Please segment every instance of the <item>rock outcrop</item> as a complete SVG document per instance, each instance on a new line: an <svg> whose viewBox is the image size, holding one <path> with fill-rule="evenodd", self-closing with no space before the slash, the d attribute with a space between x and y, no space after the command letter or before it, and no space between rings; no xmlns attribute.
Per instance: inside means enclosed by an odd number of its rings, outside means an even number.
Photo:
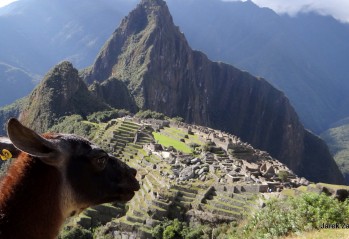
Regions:
<svg viewBox="0 0 349 239"><path fill-rule="evenodd" d="M85 116L93 112L110 109L108 105L98 99L88 90L87 86L78 75L78 71L68 62L62 62L49 71L43 80L29 96L26 107L22 110L19 119L26 125L38 131L44 132L52 126L58 118L68 115L77 114Z"/></svg>
<svg viewBox="0 0 349 239"><path fill-rule="evenodd" d="M94 64L87 72L84 79L89 83L96 81L102 82L113 76L125 82L140 109L149 109L163 113L169 116L182 116L186 122L208 126L232 133L256 147L267 151L274 157L284 163L296 173L313 181L323 181L333 183L344 183L343 177L330 154L326 145L320 140L305 130L300 122L296 113L283 93L277 90L266 81L223 63L212 62L202 53L191 49L184 36L174 24L165 2L161 0L143 0L122 22L120 26L106 43L97 58ZM310 167L316 164L320 167Z"/></svg>
<svg viewBox="0 0 349 239"><path fill-rule="evenodd" d="M136 112L137 108L136 104L133 98L127 88L126 84L122 81L115 78L111 78L101 83L95 82L88 88L95 96L103 101L113 108L122 109L127 109L131 112Z"/></svg>

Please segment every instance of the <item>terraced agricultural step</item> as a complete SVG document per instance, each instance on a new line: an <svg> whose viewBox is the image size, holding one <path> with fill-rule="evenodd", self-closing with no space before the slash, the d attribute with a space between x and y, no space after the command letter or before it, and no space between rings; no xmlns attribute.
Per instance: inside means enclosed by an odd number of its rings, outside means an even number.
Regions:
<svg viewBox="0 0 349 239"><path fill-rule="evenodd" d="M185 191L178 190L178 192L179 194L188 198L190 198L195 199L197 194L195 193L193 193Z"/></svg>
<svg viewBox="0 0 349 239"><path fill-rule="evenodd" d="M185 202L189 202L189 203L193 201L194 201L195 198L183 196L180 195L176 197L177 202L178 201Z"/></svg>
<svg viewBox="0 0 349 239"><path fill-rule="evenodd" d="M246 205L246 201L245 200L235 199L230 197L226 197L219 195L220 196L216 196L212 197L212 200L219 201L227 204L236 206L240 207L244 207Z"/></svg>
<svg viewBox="0 0 349 239"><path fill-rule="evenodd" d="M123 211L123 209L109 204L102 204L92 207L92 208L102 214L104 214L116 217L122 213Z"/></svg>
<svg viewBox="0 0 349 239"><path fill-rule="evenodd" d="M132 213L134 213L132 214L138 217L144 217L148 216L146 212L141 209L133 209Z"/></svg>
<svg viewBox="0 0 349 239"><path fill-rule="evenodd" d="M152 204L159 207L165 209L163 210L168 210L170 206L170 204L162 201L160 200L152 200Z"/></svg>
<svg viewBox="0 0 349 239"><path fill-rule="evenodd" d="M125 130L117 129L119 130L115 131L114 130L113 137L123 137L128 139L133 138L134 138L135 133Z"/></svg>
<svg viewBox="0 0 349 239"><path fill-rule="evenodd" d="M226 167L231 167L229 168L233 167L233 163L224 163L223 161L222 165Z"/></svg>
<svg viewBox="0 0 349 239"><path fill-rule="evenodd" d="M112 145L115 147L120 147L121 148L125 147L126 144L119 141L115 141Z"/></svg>
<svg viewBox="0 0 349 239"><path fill-rule="evenodd" d="M114 137L118 135L124 134L128 136L135 134L132 132L129 131L131 130L124 128L118 127L117 130L114 131L113 134Z"/></svg>
<svg viewBox="0 0 349 239"><path fill-rule="evenodd" d="M129 205L131 209L136 216L141 216L142 213L144 216L148 216L146 212L148 205L145 203L152 200L148 195L149 194L144 194L147 196L143 196L141 191L139 192L137 192L135 197L130 201Z"/></svg>
<svg viewBox="0 0 349 239"><path fill-rule="evenodd" d="M125 145L127 146L123 149L126 151L134 155L138 154L138 150L133 148L128 145Z"/></svg>
<svg viewBox="0 0 349 239"><path fill-rule="evenodd" d="M91 217L95 217L99 215L99 212L96 210L92 208L90 208L86 209L83 213L84 214L87 216L93 218Z"/></svg>
<svg viewBox="0 0 349 239"><path fill-rule="evenodd" d="M122 153L125 157L129 158L133 158L135 156L134 153L132 153L128 151L125 149L124 149Z"/></svg>
<svg viewBox="0 0 349 239"><path fill-rule="evenodd" d="M127 214L126 216L126 220L127 220L131 222L136 223L145 224L146 220L145 218L136 216L135 215L131 215Z"/></svg>
<svg viewBox="0 0 349 239"><path fill-rule="evenodd" d="M115 135L113 138L114 140L128 143L132 141L133 139L133 137L120 135Z"/></svg>
<svg viewBox="0 0 349 239"><path fill-rule="evenodd" d="M205 162L209 164L212 164L217 161L213 159L206 159Z"/></svg>
<svg viewBox="0 0 349 239"><path fill-rule="evenodd" d="M149 209L151 212L151 218L158 220L163 220L163 218L166 218L168 214L168 211L164 209L154 205L150 205L149 208Z"/></svg>
<svg viewBox="0 0 349 239"><path fill-rule="evenodd" d="M135 134L137 132L138 128L134 128L123 125L121 125L118 129L119 131L128 132Z"/></svg>
<svg viewBox="0 0 349 239"><path fill-rule="evenodd" d="M126 220L126 218L124 218L118 221L118 222L123 231L132 232L136 230L138 228L139 228L143 226L143 224L136 223Z"/></svg>
<svg viewBox="0 0 349 239"><path fill-rule="evenodd" d="M75 219L77 224L86 229L87 229L91 228L92 222L92 221L91 217L87 216L83 214L81 215L77 218Z"/></svg>
<svg viewBox="0 0 349 239"><path fill-rule="evenodd" d="M149 172L147 176L150 181L151 179L151 182L155 182L160 188L163 187L168 184L167 181L163 180L163 177L159 176L155 176L152 172Z"/></svg>
<svg viewBox="0 0 349 239"><path fill-rule="evenodd" d="M138 145L133 143L129 143L128 146L133 149L138 151L139 150L143 148L141 145Z"/></svg>
<svg viewBox="0 0 349 239"><path fill-rule="evenodd" d="M147 178L146 176L144 181L143 179L143 188L146 194L148 194L153 189L152 184Z"/></svg>
<svg viewBox="0 0 349 239"><path fill-rule="evenodd" d="M256 194L242 193L233 193L232 192L231 197L237 199L244 201L246 201L252 199L255 195Z"/></svg>
<svg viewBox="0 0 349 239"><path fill-rule="evenodd" d="M238 220L242 218L242 214L240 213L235 212L222 209L214 207L210 205L204 205L201 207L203 207L210 212L214 214L225 216L231 218L233 220Z"/></svg>
<svg viewBox="0 0 349 239"><path fill-rule="evenodd" d="M178 201L176 200L173 202L174 206L177 206L181 208L185 208L189 210L192 206L192 203L194 202L190 201L191 202L183 201Z"/></svg>
<svg viewBox="0 0 349 239"><path fill-rule="evenodd" d="M145 138L141 137L138 141L139 143L144 144L150 143L154 141L153 140L152 138Z"/></svg>
<svg viewBox="0 0 349 239"><path fill-rule="evenodd" d="M242 207L234 205L229 204L221 201L215 200L209 200L208 199L207 204L217 208L222 209L229 211L236 212L242 212L244 209L244 207Z"/></svg>
<svg viewBox="0 0 349 239"><path fill-rule="evenodd" d="M150 218L147 218L146 225L148 227L153 228L158 225L162 223L163 221L158 220Z"/></svg>
<svg viewBox="0 0 349 239"><path fill-rule="evenodd" d="M141 226L143 227L139 227L138 230L139 238L146 239L150 239L154 238L152 236L152 228L145 226Z"/></svg>
<svg viewBox="0 0 349 239"><path fill-rule="evenodd" d="M116 144L123 144L125 146L129 141L129 140L117 137L115 137L111 139L111 143Z"/></svg>
<svg viewBox="0 0 349 239"><path fill-rule="evenodd" d="M198 192L198 190L193 188L186 187L178 185L173 185L172 188L182 192L186 192L194 194L197 194Z"/></svg>
<svg viewBox="0 0 349 239"><path fill-rule="evenodd" d="M119 131L118 131L116 135L118 135L124 137L129 137L133 135L129 133L131 132Z"/></svg>
<svg viewBox="0 0 349 239"><path fill-rule="evenodd" d="M106 224L106 223L111 221L112 219L117 217L119 215L115 214L113 215L100 213L100 212L94 209L90 208L86 209L88 210L85 210L83 214L82 214L76 219L78 224L84 227L84 228L88 228L95 227L102 224Z"/></svg>
<svg viewBox="0 0 349 239"><path fill-rule="evenodd" d="M124 121L123 120L122 125L135 129L139 129L140 127L141 126L137 124L132 122Z"/></svg>

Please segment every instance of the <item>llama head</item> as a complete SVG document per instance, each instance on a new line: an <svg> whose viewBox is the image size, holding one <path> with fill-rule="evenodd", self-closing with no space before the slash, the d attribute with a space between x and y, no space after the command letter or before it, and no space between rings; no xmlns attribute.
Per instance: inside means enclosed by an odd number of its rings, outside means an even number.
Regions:
<svg viewBox="0 0 349 239"><path fill-rule="evenodd" d="M139 184L135 177L137 171L85 139L75 135L61 134L45 134L41 136L32 130L24 126L17 119L10 119L8 123L8 134L9 138L15 147L37 160L51 167L55 167L60 172L62 184L61 191L61 203L63 208L64 214L71 214L92 205L115 201L125 202L131 200L137 190L139 190Z"/></svg>

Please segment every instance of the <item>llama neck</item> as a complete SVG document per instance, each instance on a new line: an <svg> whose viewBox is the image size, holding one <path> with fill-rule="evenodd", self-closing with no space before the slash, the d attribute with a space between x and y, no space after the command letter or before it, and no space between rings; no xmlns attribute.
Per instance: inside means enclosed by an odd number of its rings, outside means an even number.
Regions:
<svg viewBox="0 0 349 239"><path fill-rule="evenodd" d="M18 239L22 238L31 239L55 239L64 220L60 208L60 194L61 180L59 171L55 168L44 164L38 159L33 158L23 153L12 165L0 184L0 239L5 238L9 238Z"/></svg>

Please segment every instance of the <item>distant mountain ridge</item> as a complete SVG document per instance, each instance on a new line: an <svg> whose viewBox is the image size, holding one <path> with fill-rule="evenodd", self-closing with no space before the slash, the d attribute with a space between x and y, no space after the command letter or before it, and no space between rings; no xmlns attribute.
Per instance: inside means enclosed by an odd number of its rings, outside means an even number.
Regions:
<svg viewBox="0 0 349 239"><path fill-rule="evenodd" d="M18 99L30 93L31 89L34 87L37 82L36 77L27 72L22 69L13 66L5 63L0 62L0 73L1 93L1 98L0 107L6 105L13 103L14 99Z"/></svg>
<svg viewBox="0 0 349 239"><path fill-rule="evenodd" d="M300 175L305 175L311 180L317 181L322 180L336 182L343 182L343 178L324 143L303 128L297 115L284 94L274 88L263 79L254 77L233 67L223 63L211 62L203 53L191 50L184 36L173 23L172 18L165 2L161 0L143 0L122 22L120 26L106 43L96 59L94 65L84 72L85 81L91 83L95 81L102 82L110 77L114 77L125 82L140 109L148 109L164 113L169 116L181 116L188 122L207 126L227 131L237 135L254 146L267 151ZM327 170L318 170L326 165Z"/></svg>

